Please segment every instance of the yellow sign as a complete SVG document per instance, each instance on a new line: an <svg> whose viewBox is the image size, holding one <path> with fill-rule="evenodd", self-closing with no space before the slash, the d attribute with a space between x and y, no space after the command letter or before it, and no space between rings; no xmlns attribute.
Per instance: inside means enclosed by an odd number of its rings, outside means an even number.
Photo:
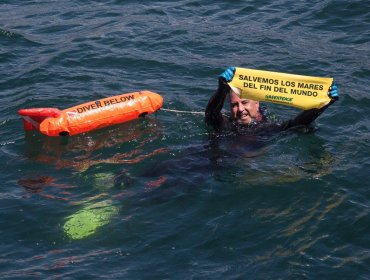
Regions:
<svg viewBox="0 0 370 280"><path fill-rule="evenodd" d="M241 68L237 67L233 79L228 83L232 90L242 98L288 105L305 110L316 108L320 108L328 104L331 100L328 94L329 88L333 82L333 78L327 78L307 76L283 73Z"/></svg>

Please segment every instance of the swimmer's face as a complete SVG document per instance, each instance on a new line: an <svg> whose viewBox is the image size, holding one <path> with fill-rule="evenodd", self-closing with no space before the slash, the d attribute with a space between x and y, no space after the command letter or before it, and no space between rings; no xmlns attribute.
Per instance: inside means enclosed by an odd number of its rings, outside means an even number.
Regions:
<svg viewBox="0 0 370 280"><path fill-rule="evenodd" d="M233 92L231 92L230 95L230 100L231 116L233 120L241 124L249 124L253 121L261 121L262 117L259 111L259 102L254 100L246 99L241 98Z"/></svg>

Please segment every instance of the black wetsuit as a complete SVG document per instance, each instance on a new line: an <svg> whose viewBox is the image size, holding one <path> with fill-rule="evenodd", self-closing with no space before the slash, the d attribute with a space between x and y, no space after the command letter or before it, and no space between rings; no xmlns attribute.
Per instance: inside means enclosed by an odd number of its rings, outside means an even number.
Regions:
<svg viewBox="0 0 370 280"><path fill-rule="evenodd" d="M283 131L298 126L306 126L313 122L316 118L330 106L335 100L331 100L327 105L319 109L312 109L304 111L299 114L294 118L279 123L271 121L265 113L263 109L259 109L262 115L262 120L258 122L253 122L247 125L239 124L228 118L222 115L221 111L223 107L226 96L232 90L223 78L219 77L219 86L216 92L209 101L205 113L205 121L207 125L211 126L218 131L230 131L251 134L249 133L270 132L274 132Z"/></svg>

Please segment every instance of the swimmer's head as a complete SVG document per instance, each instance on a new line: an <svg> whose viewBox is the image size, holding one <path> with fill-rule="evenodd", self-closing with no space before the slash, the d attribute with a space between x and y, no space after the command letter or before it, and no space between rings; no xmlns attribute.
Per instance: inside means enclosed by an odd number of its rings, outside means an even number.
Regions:
<svg viewBox="0 0 370 280"><path fill-rule="evenodd" d="M262 116L259 110L259 102L257 101L252 100L239 97L237 94L232 91L231 90L230 97L230 102L231 116L233 120L234 121L240 124L250 124L254 122L258 122L262 120Z"/></svg>

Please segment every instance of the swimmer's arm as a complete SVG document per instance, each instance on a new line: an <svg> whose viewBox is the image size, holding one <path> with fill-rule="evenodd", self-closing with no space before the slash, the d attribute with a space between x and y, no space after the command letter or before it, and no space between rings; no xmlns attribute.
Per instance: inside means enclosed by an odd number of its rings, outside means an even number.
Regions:
<svg viewBox="0 0 370 280"><path fill-rule="evenodd" d="M295 126L305 125L309 125L311 123L332 104L339 99L339 93L338 88L336 82L333 81L333 82L329 89L328 94L328 95L331 99L331 101L325 106L319 109L312 109L304 111L301 113L296 117L295 118L284 123L282 125L283 130L288 129Z"/></svg>
<svg viewBox="0 0 370 280"><path fill-rule="evenodd" d="M224 78L220 77L219 80L219 84L218 88L216 92L210 99L206 108L205 115L205 120L206 124L212 126L216 128L219 128L222 124L224 120L223 119L223 115L222 117L221 111L223 107L225 99L227 95L230 91L230 88L226 82Z"/></svg>
<svg viewBox="0 0 370 280"><path fill-rule="evenodd" d="M307 126L320 116L331 104L335 102L335 100L331 100L327 105L319 109L313 109L307 110L302 112L293 119L287 121L282 124L283 131L284 130L289 129L289 128L297 126Z"/></svg>

